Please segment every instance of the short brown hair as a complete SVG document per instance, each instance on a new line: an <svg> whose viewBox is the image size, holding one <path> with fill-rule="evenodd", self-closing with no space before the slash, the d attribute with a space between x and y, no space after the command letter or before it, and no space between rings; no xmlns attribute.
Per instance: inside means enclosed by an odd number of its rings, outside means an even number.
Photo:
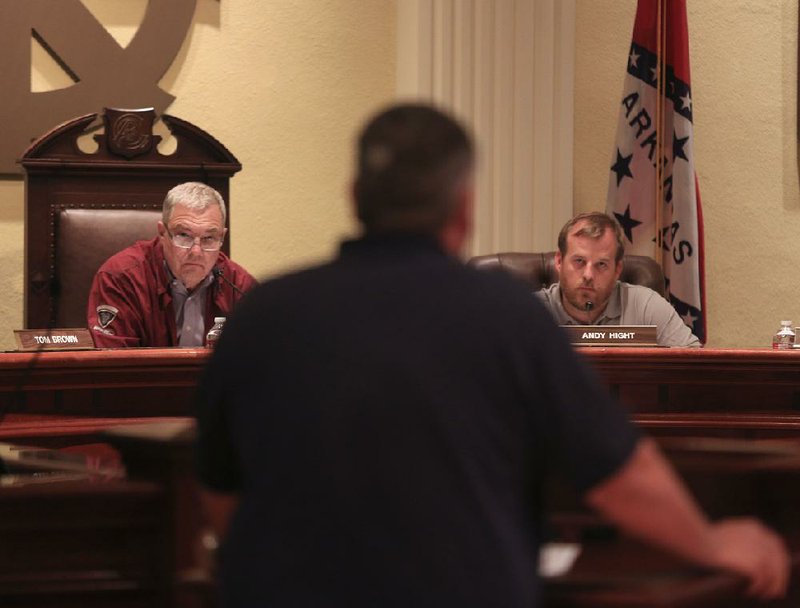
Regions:
<svg viewBox="0 0 800 608"><path fill-rule="evenodd" d="M358 218L369 233L398 232L434 235L445 223L455 210L458 192L472 172L474 152L471 139L465 128L451 116L432 106L421 104L402 104L393 106L375 116L365 127L358 140L357 165L354 193Z"/></svg>
<svg viewBox="0 0 800 608"><path fill-rule="evenodd" d="M567 238L571 230L577 223L582 222L587 223L576 234L576 236L587 236L594 239L598 239L602 237L607 229L612 230L616 238L617 246L615 261L619 262L623 259L624 253L624 243L622 231L617 221L605 213L599 212L585 212L577 215L567 222L561 230L558 237L558 248L562 257L567 255Z"/></svg>

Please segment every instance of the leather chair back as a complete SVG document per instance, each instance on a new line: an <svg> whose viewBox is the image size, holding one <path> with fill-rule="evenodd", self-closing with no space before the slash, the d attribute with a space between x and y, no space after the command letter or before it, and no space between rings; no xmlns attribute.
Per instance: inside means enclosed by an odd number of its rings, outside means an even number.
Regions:
<svg viewBox="0 0 800 608"><path fill-rule="evenodd" d="M528 253L509 252L477 256L470 259L467 264L481 270L503 269L530 286L533 291L546 287L558 281L554 260L556 252ZM661 295L665 296L665 282L663 272L659 265L651 258L645 256L631 255L625 255L623 259L623 269L620 280L632 284L643 285L652 289Z"/></svg>
<svg viewBox="0 0 800 608"><path fill-rule="evenodd" d="M139 240L149 240L157 235L157 224L161 217L161 211L122 209L62 209L57 217L57 231L54 286L58 295L55 322L55 327L85 327L88 297L93 278L100 266L112 255Z"/></svg>

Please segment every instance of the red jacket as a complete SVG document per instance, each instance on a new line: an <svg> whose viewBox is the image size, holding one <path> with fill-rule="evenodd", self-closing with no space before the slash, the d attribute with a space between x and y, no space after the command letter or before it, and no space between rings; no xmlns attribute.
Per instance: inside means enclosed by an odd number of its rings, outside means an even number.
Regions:
<svg viewBox="0 0 800 608"><path fill-rule="evenodd" d="M177 331L169 286L170 278L166 270L162 248L157 237L150 241L140 241L109 258L101 267L95 276L90 290L87 313L89 326L96 346L102 348L133 347L164 347L177 346ZM241 297L217 272L216 278L208 288L204 331L209 331L215 316L227 316ZM216 266L226 278L244 292L256 284L255 278L220 251Z"/></svg>

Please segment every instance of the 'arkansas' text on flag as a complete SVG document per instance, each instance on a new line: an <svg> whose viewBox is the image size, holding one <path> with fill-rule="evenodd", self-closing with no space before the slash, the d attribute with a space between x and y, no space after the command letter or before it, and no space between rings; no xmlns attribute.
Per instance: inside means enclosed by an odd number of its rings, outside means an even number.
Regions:
<svg viewBox="0 0 800 608"><path fill-rule="evenodd" d="M691 92L687 25L685 0L639 0L627 68L608 189L607 212L618 219L626 238L626 253L651 256L661 263L667 280L668 297L680 315L702 342L706 341L702 212L694 166L692 121L693 109Z"/></svg>

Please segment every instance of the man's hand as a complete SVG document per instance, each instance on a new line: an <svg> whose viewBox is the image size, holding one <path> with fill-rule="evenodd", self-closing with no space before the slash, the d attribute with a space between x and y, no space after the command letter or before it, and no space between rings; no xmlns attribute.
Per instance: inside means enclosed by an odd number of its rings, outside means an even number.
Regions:
<svg viewBox="0 0 800 608"><path fill-rule="evenodd" d="M200 494L201 503L207 520L219 543L225 537L231 518L239 503L239 496L235 494L225 494L205 489L201 489Z"/></svg>
<svg viewBox="0 0 800 608"><path fill-rule="evenodd" d="M790 575L790 563L787 551L781 538L756 520L743 518L723 520L711 525L708 536L711 556L709 565L722 568L736 572L746 577L750 584L747 593L761 599L769 599L781 597L786 593Z"/></svg>
<svg viewBox="0 0 800 608"><path fill-rule="evenodd" d="M785 594L789 576L789 557L781 539L774 533L753 519L730 519L711 524L651 439L642 439L627 463L614 475L589 491L586 497L588 503L610 521L632 536L674 553L698 564L737 572L749 580L749 593L763 599L780 597Z"/></svg>

